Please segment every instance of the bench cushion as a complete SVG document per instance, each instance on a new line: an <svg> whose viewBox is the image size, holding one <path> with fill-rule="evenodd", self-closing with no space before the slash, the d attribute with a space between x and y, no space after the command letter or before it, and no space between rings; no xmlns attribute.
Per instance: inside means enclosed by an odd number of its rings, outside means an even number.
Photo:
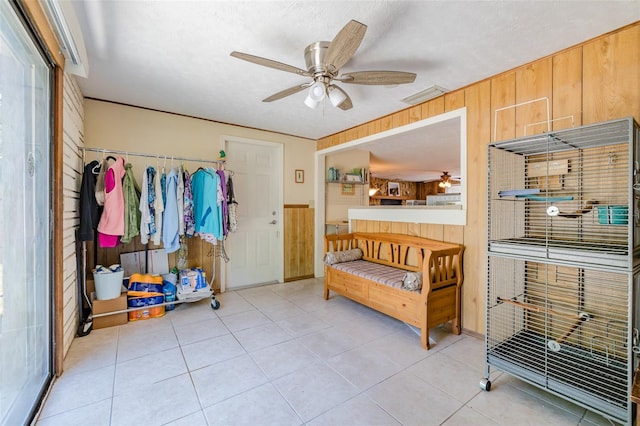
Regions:
<svg viewBox="0 0 640 426"><path fill-rule="evenodd" d="M382 284L397 288L402 288L403 280L406 270L400 269L363 260L355 260L357 261L346 262L332 265L331 267L344 272Z"/></svg>

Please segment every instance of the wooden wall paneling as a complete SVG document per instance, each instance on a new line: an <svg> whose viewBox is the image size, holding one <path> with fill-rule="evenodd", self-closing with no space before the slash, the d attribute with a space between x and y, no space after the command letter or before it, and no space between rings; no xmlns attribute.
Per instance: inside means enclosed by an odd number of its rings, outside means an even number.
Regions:
<svg viewBox="0 0 640 426"><path fill-rule="evenodd" d="M533 134L543 133L547 131L547 104L549 109L548 114L552 118L552 59L549 57L519 68L515 71L516 83L516 104L546 97L549 101L539 101L520 106L515 109L516 115L515 121L516 125L516 137Z"/></svg>
<svg viewBox="0 0 640 426"><path fill-rule="evenodd" d="M384 221L369 221L369 228L372 230L369 232L393 233L394 232L392 228L392 222Z"/></svg>
<svg viewBox="0 0 640 426"><path fill-rule="evenodd" d="M301 276L314 277L314 256L315 254L313 240L314 242L315 224L314 220L315 218L315 208L305 208L303 212L304 219L303 226L301 231L303 236L302 241L302 248L303 256L301 260Z"/></svg>
<svg viewBox="0 0 640 426"><path fill-rule="evenodd" d="M441 96L425 102L422 105L422 117L427 118L438 115L444 113L445 109L444 104L444 96Z"/></svg>
<svg viewBox="0 0 640 426"><path fill-rule="evenodd" d="M491 81L485 81L466 88L465 100L467 111L467 176L469 177L467 185L467 223L464 229L464 238L465 249L464 258L464 282L462 292L462 323L464 328L484 334L485 320L486 265L487 217L487 197L486 193L487 173L487 145L490 140L492 129L491 125L493 113L491 97L493 85Z"/></svg>
<svg viewBox="0 0 640 426"><path fill-rule="evenodd" d="M367 124L366 123L357 127L358 134L357 137L359 139L369 136L369 128Z"/></svg>
<svg viewBox="0 0 640 426"><path fill-rule="evenodd" d="M390 231L391 233L402 234L406 235L407 233L407 228L408 224L404 222L390 222Z"/></svg>
<svg viewBox="0 0 640 426"><path fill-rule="evenodd" d="M443 241L455 243L464 245L464 227L459 225L443 225Z"/></svg>
<svg viewBox="0 0 640 426"><path fill-rule="evenodd" d="M512 108L499 113L497 133L494 140L494 109L516 104L516 93L521 100L526 96L541 95L551 97L552 118L575 114L575 126L633 115L640 121L640 23L635 23L612 34L561 52L555 55L444 95L445 112L467 106L467 175L469 179L467 199L467 224L462 229L450 226L442 227L442 239L459 239L461 231L465 247L464 266L465 280L462 299L463 311L462 321L465 329L480 333L485 332L486 264L486 201L486 182L487 178L486 147L489 142L514 138L516 134L516 110ZM374 232L402 232L403 225L373 220L369 221L353 221L354 230ZM390 128L390 117L385 116L366 124L372 135ZM440 235L439 229L421 223L419 233L427 238ZM519 111L518 122L522 121L526 115L536 115L538 111ZM405 232L415 232L414 224L403 224ZM559 122L556 128L566 128L568 124ZM415 120L414 111L410 110L410 118Z"/></svg>
<svg viewBox="0 0 640 426"><path fill-rule="evenodd" d="M410 108L409 109L409 123L411 123L422 120L423 119L422 112L422 107L421 105L417 105Z"/></svg>
<svg viewBox="0 0 640 426"><path fill-rule="evenodd" d="M443 241L444 237L444 225L438 224L420 224L421 228L420 235L425 238L434 239L434 240Z"/></svg>
<svg viewBox="0 0 640 426"><path fill-rule="evenodd" d="M392 127L394 128L409 124L409 111L408 109L404 109L391 115L392 123Z"/></svg>
<svg viewBox="0 0 640 426"><path fill-rule="evenodd" d="M460 90L444 94L444 108L445 112L456 110L461 108L465 106L465 90Z"/></svg>
<svg viewBox="0 0 640 426"><path fill-rule="evenodd" d="M284 253L284 280L287 281L289 277L294 277L298 276L298 251L295 246L296 246L295 237L298 233L298 209L290 208L285 207L283 215Z"/></svg>
<svg viewBox="0 0 640 426"><path fill-rule="evenodd" d="M350 227L351 232L364 232L366 231L367 221L365 220L353 220L351 223L351 229Z"/></svg>
<svg viewBox="0 0 640 426"><path fill-rule="evenodd" d="M640 122L640 55L640 25L635 25L629 28L586 44L583 48L583 124L589 124L633 115L636 120Z"/></svg>
<svg viewBox="0 0 640 426"><path fill-rule="evenodd" d="M367 124L369 135L376 134L380 132L381 132L381 121L382 120L378 119L372 121L368 123Z"/></svg>
<svg viewBox="0 0 640 426"><path fill-rule="evenodd" d="M414 223L408 223L407 226L407 235L420 236L421 228L420 224Z"/></svg>
<svg viewBox="0 0 640 426"><path fill-rule="evenodd" d="M516 133L515 130L515 108L510 108L502 110L495 114L496 109L514 105L516 104L515 83L515 72L508 72L500 75L491 79L491 92L490 97L491 103L490 107L491 141L497 141L514 138ZM494 120L494 116L497 122L497 126ZM468 129L472 128L468 123ZM494 125L496 129L494 136Z"/></svg>
<svg viewBox="0 0 640 426"><path fill-rule="evenodd" d="M329 137L324 137L326 138L322 138L316 141L316 150L321 150L326 148L330 146L330 142L331 138Z"/></svg>
<svg viewBox="0 0 640 426"><path fill-rule="evenodd" d="M313 249L314 219L314 209L306 207L289 207L285 206L284 213L284 281L290 281L305 278L312 277L314 272L313 267L314 250Z"/></svg>
<svg viewBox="0 0 640 426"><path fill-rule="evenodd" d="M358 130L357 126L346 131L345 136L345 142L352 141L358 139Z"/></svg>
<svg viewBox="0 0 640 426"><path fill-rule="evenodd" d="M552 129L557 130L580 126L582 123L582 47L576 47L553 56L552 61L552 73L553 99L552 103L553 117ZM568 118L561 119L564 117L574 117Z"/></svg>
<svg viewBox="0 0 640 426"><path fill-rule="evenodd" d="M383 117L378 120L375 121L380 123L379 124L379 128L378 132L382 132L393 128L393 122L392 117L393 116L389 115Z"/></svg>

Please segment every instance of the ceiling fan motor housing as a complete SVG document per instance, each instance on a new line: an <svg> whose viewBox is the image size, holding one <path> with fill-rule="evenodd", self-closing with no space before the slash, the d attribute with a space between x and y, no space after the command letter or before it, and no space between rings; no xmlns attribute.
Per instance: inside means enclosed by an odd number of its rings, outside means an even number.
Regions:
<svg viewBox="0 0 640 426"><path fill-rule="evenodd" d="M310 44L305 49L304 54L305 62L308 72L314 75L315 79L321 76L330 79L334 77L338 70L332 73L325 67L324 60L325 55L330 44L328 41L319 41Z"/></svg>

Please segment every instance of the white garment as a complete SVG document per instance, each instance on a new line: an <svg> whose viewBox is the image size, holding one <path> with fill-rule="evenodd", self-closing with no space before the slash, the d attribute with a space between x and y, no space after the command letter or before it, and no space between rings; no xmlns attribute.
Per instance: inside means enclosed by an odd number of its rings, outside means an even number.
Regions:
<svg viewBox="0 0 640 426"><path fill-rule="evenodd" d="M153 243L156 245L160 245L162 241L162 224L164 207L164 203L162 195L162 186L161 181L162 173L158 172L155 176L154 181L154 185L156 196L154 203L155 211L155 216L156 232L153 236Z"/></svg>
<svg viewBox="0 0 640 426"><path fill-rule="evenodd" d="M139 209L141 213L140 232L141 244L148 244L150 234L149 225L151 222L151 217L149 209L148 194L148 178L147 169L145 168L143 172L140 201L139 205Z"/></svg>
<svg viewBox="0 0 640 426"><path fill-rule="evenodd" d="M177 195L178 217L178 235L182 236L185 232L184 209L184 185L183 166L179 166L177 172L177 177L178 181L177 188Z"/></svg>

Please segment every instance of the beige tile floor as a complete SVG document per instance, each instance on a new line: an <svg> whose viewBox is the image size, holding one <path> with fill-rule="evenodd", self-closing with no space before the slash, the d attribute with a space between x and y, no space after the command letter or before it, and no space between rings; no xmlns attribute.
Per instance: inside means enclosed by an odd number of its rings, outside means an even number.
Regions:
<svg viewBox="0 0 640 426"><path fill-rule="evenodd" d="M322 298L322 280L313 279L228 292L217 296L222 308L212 311L207 300L178 306L163 317L95 331L85 337L75 339L65 360L65 372L55 383L41 411L37 425L190 425L515 425L610 425L608 420L500 372L494 374L491 392L480 391L479 381L484 375L483 341L467 335L455 336L443 328L432 329L433 348L429 351L423 350L414 331L402 323L336 295L326 302Z"/></svg>

